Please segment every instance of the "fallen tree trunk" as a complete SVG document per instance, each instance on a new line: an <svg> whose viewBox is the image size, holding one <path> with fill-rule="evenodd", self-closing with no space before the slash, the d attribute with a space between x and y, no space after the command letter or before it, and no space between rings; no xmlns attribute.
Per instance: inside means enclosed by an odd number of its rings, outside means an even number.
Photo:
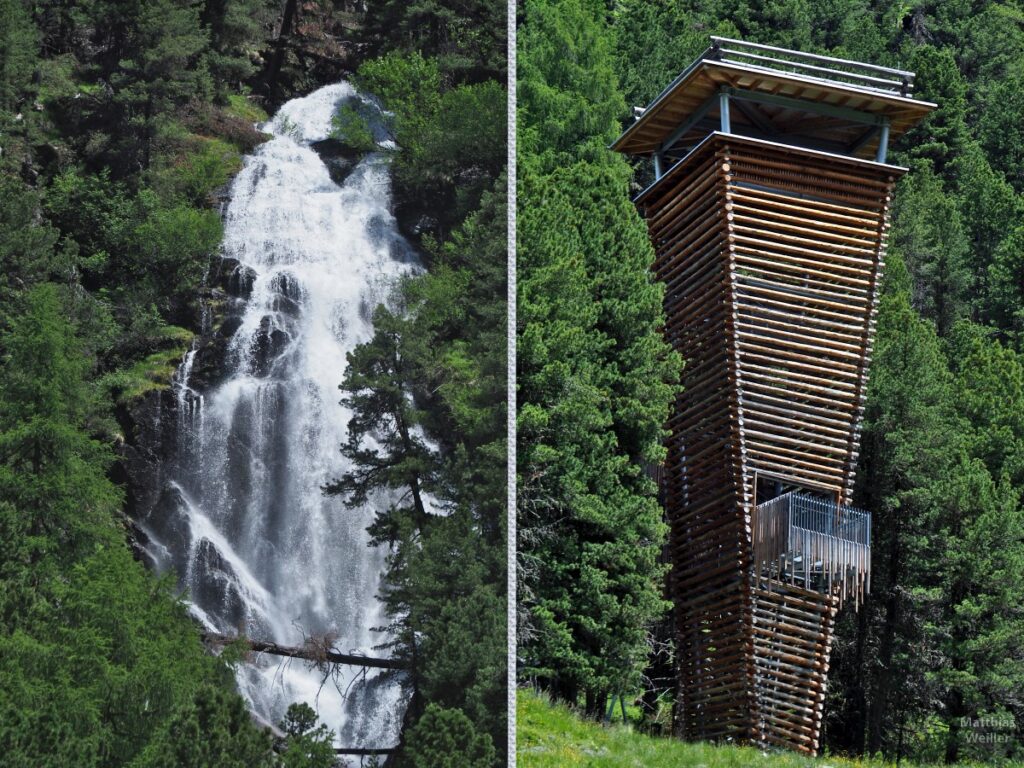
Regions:
<svg viewBox="0 0 1024 768"><path fill-rule="evenodd" d="M268 653L279 656L302 659L314 663L329 663L353 665L365 667L400 670L409 668L405 662L398 660L342 653L329 649L308 646L304 647L285 646L274 643L259 641L243 637L225 635L214 633L202 633L204 641L213 645L226 645L237 642L241 642L254 652Z"/></svg>
<svg viewBox="0 0 1024 768"><path fill-rule="evenodd" d="M386 755L394 753L397 748L369 749L343 748L336 748L335 753L339 755L363 756Z"/></svg>

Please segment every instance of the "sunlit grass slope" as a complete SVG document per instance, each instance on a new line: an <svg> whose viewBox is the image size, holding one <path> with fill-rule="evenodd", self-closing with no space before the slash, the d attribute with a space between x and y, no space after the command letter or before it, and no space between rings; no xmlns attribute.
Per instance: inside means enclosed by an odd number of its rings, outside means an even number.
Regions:
<svg viewBox="0 0 1024 768"><path fill-rule="evenodd" d="M532 692L520 691L518 695L517 718L517 768L570 768L574 766L602 768L812 768L886 768L892 764L880 761L852 760L830 757L811 758L783 752L765 752L753 748L684 743L678 740L646 736L622 725L604 726L581 719L564 706L556 705ZM925 768L920 764L912 764L902 760L900 768Z"/></svg>

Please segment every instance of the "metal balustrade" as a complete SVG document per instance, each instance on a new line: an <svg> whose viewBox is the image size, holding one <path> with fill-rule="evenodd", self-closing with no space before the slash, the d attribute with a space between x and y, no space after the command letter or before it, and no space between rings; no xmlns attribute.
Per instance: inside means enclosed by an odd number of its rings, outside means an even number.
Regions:
<svg viewBox="0 0 1024 768"><path fill-rule="evenodd" d="M779 579L824 593L836 593L841 599L852 598L859 604L865 592L870 590L871 544L871 515L865 511L838 505L831 501L793 491L756 506L753 517L752 547L756 566L762 577Z"/></svg>
<svg viewBox="0 0 1024 768"><path fill-rule="evenodd" d="M747 42L741 40L712 36L712 45L704 57L709 59L772 71L788 72L828 83L843 85L854 85L863 89L891 95L909 96L913 89L914 73L907 71L860 62Z"/></svg>

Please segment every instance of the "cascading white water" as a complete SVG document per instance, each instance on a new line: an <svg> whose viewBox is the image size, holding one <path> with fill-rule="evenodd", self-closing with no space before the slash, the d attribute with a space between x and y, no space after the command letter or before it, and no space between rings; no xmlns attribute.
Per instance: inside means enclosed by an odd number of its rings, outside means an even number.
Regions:
<svg viewBox="0 0 1024 768"><path fill-rule="evenodd" d="M174 380L178 394L177 460L160 502L143 524L154 537L149 550L161 567L175 567L195 616L212 630L300 646L305 637L332 633L336 650L380 656L388 635L372 630L386 622L377 595L385 553L369 546L365 529L373 518L373 506L349 511L340 499L324 496L320 487L343 474L347 465L339 450L351 414L337 402L348 351L371 336L370 314L400 275L419 268L413 253L397 231L390 209L388 159L377 152L362 158L339 187L311 145L329 136L332 116L342 101L360 98L349 84L339 83L287 103L263 129L274 136L250 155L233 183L225 219L224 258L236 259L249 287L226 350L225 379L205 392L195 392L189 383L196 352L188 353ZM307 701L336 733L339 745L351 747L389 747L395 742L405 705L399 680L378 671L344 668L338 681L327 680L298 660L286 663L273 656L240 667L238 686L259 717L276 724L292 701Z"/></svg>

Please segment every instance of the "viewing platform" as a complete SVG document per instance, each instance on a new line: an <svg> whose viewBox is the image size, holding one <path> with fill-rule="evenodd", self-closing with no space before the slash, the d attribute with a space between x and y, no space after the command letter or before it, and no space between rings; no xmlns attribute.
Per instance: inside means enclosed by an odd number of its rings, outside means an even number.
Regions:
<svg viewBox="0 0 1024 768"><path fill-rule="evenodd" d="M656 178L713 131L738 135L885 163L890 141L906 132L937 106L911 97L914 74L908 71L712 36L710 47L672 82L646 109L637 109L637 120L612 144L612 150L653 158Z"/></svg>
<svg viewBox="0 0 1024 768"><path fill-rule="evenodd" d="M853 599L859 604L870 587L871 545L871 513L798 492L792 491L758 505L752 517L752 548L755 565L763 578L783 581L825 594L837 593L840 599Z"/></svg>

